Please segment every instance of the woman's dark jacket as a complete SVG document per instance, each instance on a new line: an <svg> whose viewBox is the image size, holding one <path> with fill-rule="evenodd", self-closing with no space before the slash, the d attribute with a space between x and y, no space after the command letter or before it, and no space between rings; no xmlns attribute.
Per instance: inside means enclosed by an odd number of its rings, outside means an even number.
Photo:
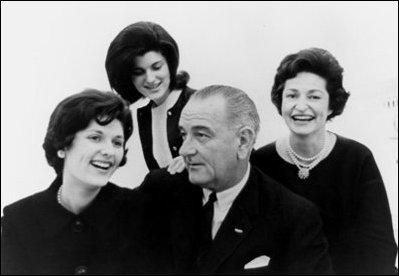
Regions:
<svg viewBox="0 0 399 276"><path fill-rule="evenodd" d="M1 222L2 227L1 246L1 274L59 275L64 274L139 274L166 272L167 268L156 261L161 260L167 263L167 258L162 253L162 245L156 240L162 236L155 232L160 228L151 224L158 221L151 211L151 205L143 195L136 190L131 190L119 187L110 183L103 187L98 195L88 208L78 215L73 214L62 207L57 201L57 192L61 182L58 177L47 190L23 199L4 208L4 216Z"/></svg>
<svg viewBox="0 0 399 276"><path fill-rule="evenodd" d="M188 87L185 87L181 93L177 101L174 106L167 111L167 134L169 147L173 158L177 157L179 154L179 149L182 144L182 140L178 126L179 121L182 110L195 90ZM140 138L142 146L144 156L147 166L149 170L159 169L160 167L157 162L154 156L153 151L152 124L151 108L154 102L150 101L149 104L137 110L137 116Z"/></svg>

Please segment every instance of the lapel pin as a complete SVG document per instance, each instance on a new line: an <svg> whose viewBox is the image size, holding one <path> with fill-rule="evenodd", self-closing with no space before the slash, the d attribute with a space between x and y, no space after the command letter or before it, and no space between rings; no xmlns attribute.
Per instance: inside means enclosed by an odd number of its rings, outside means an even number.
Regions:
<svg viewBox="0 0 399 276"><path fill-rule="evenodd" d="M239 234L242 234L243 232L243 230L238 228L234 228L234 231Z"/></svg>

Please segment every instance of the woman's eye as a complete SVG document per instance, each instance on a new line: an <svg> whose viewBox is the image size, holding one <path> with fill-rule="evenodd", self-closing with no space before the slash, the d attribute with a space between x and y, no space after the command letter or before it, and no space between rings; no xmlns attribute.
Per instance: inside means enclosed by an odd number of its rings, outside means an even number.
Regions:
<svg viewBox="0 0 399 276"><path fill-rule="evenodd" d="M135 69L137 70L133 70L132 75L135 76L139 76L143 74L143 71L141 70Z"/></svg>
<svg viewBox="0 0 399 276"><path fill-rule="evenodd" d="M93 141L97 142L101 140L101 137L96 135L97 136L89 136L89 139Z"/></svg>
<svg viewBox="0 0 399 276"><path fill-rule="evenodd" d="M296 95L294 94L286 94L286 98L295 98Z"/></svg>
<svg viewBox="0 0 399 276"><path fill-rule="evenodd" d="M151 68L153 68L153 70L160 70L162 67L162 65L155 65Z"/></svg>
<svg viewBox="0 0 399 276"><path fill-rule="evenodd" d="M123 146L123 142L121 141L114 141L114 145L117 147L122 147Z"/></svg>

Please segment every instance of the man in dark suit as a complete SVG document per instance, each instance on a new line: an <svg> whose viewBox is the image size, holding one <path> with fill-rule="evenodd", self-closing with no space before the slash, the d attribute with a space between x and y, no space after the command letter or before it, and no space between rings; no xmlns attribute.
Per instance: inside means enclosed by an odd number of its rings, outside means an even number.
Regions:
<svg viewBox="0 0 399 276"><path fill-rule="evenodd" d="M169 231L173 261L177 273L216 274L331 274L331 265L327 250L327 242L322 231L321 221L317 210L311 203L289 191L266 175L249 165L249 158L259 130L259 117L255 106L251 99L241 90L225 86L210 86L195 92L182 112L179 124L183 140L179 153L184 157L187 171L176 175L169 175L165 170L151 171L140 188L155 197L170 224L164 231Z"/></svg>

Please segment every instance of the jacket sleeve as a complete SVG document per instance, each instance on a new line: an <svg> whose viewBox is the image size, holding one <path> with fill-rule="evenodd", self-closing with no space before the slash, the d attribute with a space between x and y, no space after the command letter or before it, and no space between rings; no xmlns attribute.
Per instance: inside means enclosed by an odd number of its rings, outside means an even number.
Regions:
<svg viewBox="0 0 399 276"><path fill-rule="evenodd" d="M149 196L155 200L165 200L165 196L171 192L170 181L171 176L169 174L165 169L159 169L157 170L153 170L148 173L143 181L137 189L141 192Z"/></svg>
<svg viewBox="0 0 399 276"><path fill-rule="evenodd" d="M138 190L150 196L154 199L163 200L168 200L168 198L174 194L176 190L181 188L182 186L187 184L188 175L186 170L180 173L174 175L170 175L166 168L161 169L153 170L148 173L143 181L138 188Z"/></svg>

